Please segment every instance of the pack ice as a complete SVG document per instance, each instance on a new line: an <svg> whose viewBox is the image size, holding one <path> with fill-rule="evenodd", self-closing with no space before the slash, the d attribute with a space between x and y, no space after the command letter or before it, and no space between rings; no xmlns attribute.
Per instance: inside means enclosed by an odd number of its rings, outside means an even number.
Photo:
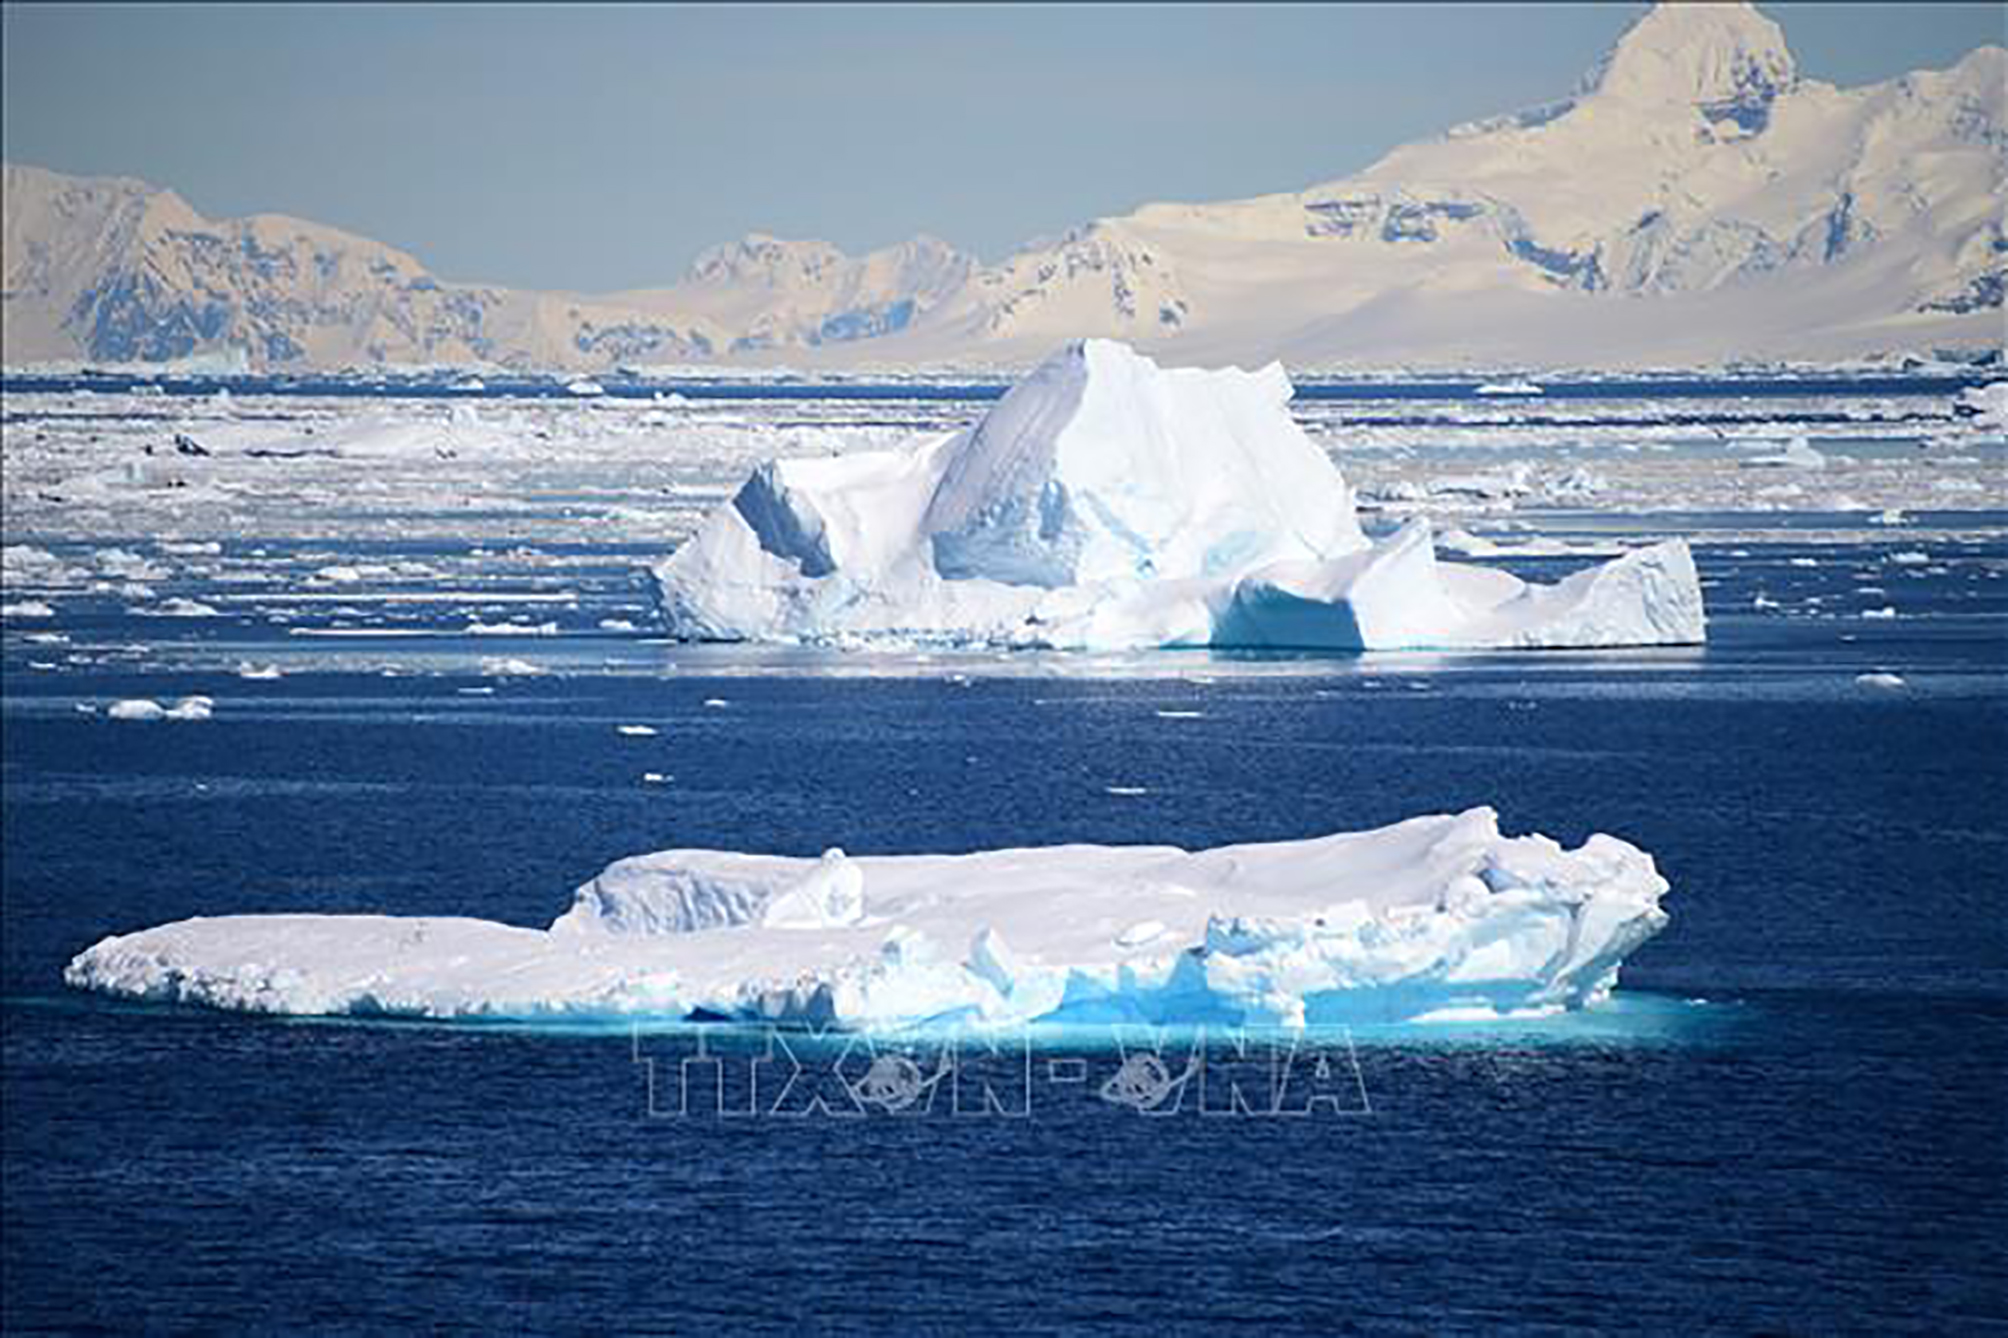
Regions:
<svg viewBox="0 0 2008 1338"><path fill-rule="evenodd" d="M1645 852L1604 834L1571 851L1542 836L1503 837L1492 809L1478 808L1359 833L1189 852L1170 846L1063 846L949 855L851 857L833 848L818 860L682 849L619 860L576 891L571 907L545 930L465 918L295 915L205 917L102 940L68 964L70 985L137 998L269 1013L535 1018L649 1017L735 1020L870 1030L1053 1022L1248 1025L1478 1018L1593 1005L1612 989L1622 958L1667 923L1659 902L1668 887Z"/></svg>
<svg viewBox="0 0 2008 1338"><path fill-rule="evenodd" d="M1687 546L1677 540L1638 550L1549 586L1530 585L1501 570L1439 561L1428 521L1419 517L1378 543L1364 535L1343 475L1287 413L1292 387L1283 369L1164 369L1117 341L1089 340L1068 345L1012 388L975 427L899 450L767 462L652 574L670 633L688 640L884 641L1106 650L1192 646L1366 650L1691 644L1705 637L1701 591Z"/></svg>

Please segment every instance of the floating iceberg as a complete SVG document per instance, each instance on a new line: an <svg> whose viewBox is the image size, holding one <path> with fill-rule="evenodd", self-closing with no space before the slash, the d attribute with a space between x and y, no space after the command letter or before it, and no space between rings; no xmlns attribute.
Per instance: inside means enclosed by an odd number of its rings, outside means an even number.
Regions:
<svg viewBox="0 0 2008 1338"><path fill-rule="evenodd" d="M852 857L834 848L817 860L684 849L619 860L577 891L570 909L544 930L466 918L290 915L199 918L100 941L68 964L70 985L124 996L268 1013L537 1018L642 1017L716 1019L881 1030L930 1025L983 1027L1047 1022L1286 1025L1523 1013L1594 1005L1612 989L1622 958L1668 922L1658 903L1668 887L1646 853L1604 834L1569 852L1544 836L1502 837L1493 810L1479 808L1362 833L1189 852L1169 846L1063 846L950 855Z"/></svg>
<svg viewBox="0 0 2008 1338"><path fill-rule="evenodd" d="M1811 446L1805 437L1795 437L1780 449L1751 457L1743 462L1745 467L1766 468L1823 469L1828 465L1828 457Z"/></svg>
<svg viewBox="0 0 2008 1338"><path fill-rule="evenodd" d="M1385 649L1694 644L1705 636L1699 583L1685 543L1665 542L1545 588L1495 569L1439 563L1424 519L1375 544L1360 529L1352 493L1332 461L1303 434L1286 410L1293 389L1283 371L1163 369L1118 342L1091 340L1068 346L1011 389L975 427L903 450L769 461L652 575L669 632L687 640L887 641L1107 650L1181 646Z"/></svg>
<svg viewBox="0 0 2008 1338"><path fill-rule="evenodd" d="M107 718L124 721L155 721L160 720L193 721L209 720L213 714L214 702L212 698L198 695L181 698L171 706L165 706L151 699L128 699L113 703L106 711Z"/></svg>
<svg viewBox="0 0 2008 1338"><path fill-rule="evenodd" d="M49 619L56 616L56 609L43 600L26 600L0 604L0 620L12 620Z"/></svg>
<svg viewBox="0 0 2008 1338"><path fill-rule="evenodd" d="M1997 381L1981 386L1972 387L1962 391L1954 400L1954 415L1969 415L1973 426L1983 429L2008 429L2008 381Z"/></svg>

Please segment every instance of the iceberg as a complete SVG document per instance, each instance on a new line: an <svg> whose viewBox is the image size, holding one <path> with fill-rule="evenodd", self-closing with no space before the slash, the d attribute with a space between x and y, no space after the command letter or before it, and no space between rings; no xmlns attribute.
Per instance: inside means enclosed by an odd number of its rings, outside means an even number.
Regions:
<svg viewBox="0 0 2008 1338"><path fill-rule="evenodd" d="M2008 427L2008 379L1968 388L1955 397L1953 408L1954 416L1965 416L1974 428L2000 430Z"/></svg>
<svg viewBox="0 0 2008 1338"><path fill-rule="evenodd" d="M1828 465L1828 457L1811 446L1805 437L1795 437L1779 450L1754 456L1742 462L1745 467L1762 468L1823 469Z"/></svg>
<svg viewBox="0 0 2008 1338"><path fill-rule="evenodd" d="M103 940L72 959L64 976L71 986L134 998L276 1014L404 1015L447 1018L718 1020L868 1031L1058 1023L1282 1025L1513 1015L1590 1007L1609 995L1624 957L1668 922L1659 900L1669 888L1645 852L1605 834L1569 851L1544 836L1503 837L1492 809L1478 808L1363 832L1191 852L1171 846L1060 846L948 855L851 856L834 847L816 859L676 849L617 861L577 890L566 912L543 930L468 918L289 914L197 918Z"/></svg>
<svg viewBox="0 0 2008 1338"><path fill-rule="evenodd" d="M1363 531L1344 476L1288 414L1292 387L1283 369L1165 369L1114 340L1073 342L1012 387L976 426L905 449L768 461L651 575L667 630L681 640L934 644L1100 650L1211 646L1360 650L1697 644L1706 627L1699 584L1686 544L1670 540L1545 588L1496 569L1439 562L1426 520L1375 543Z"/></svg>
<svg viewBox="0 0 2008 1338"><path fill-rule="evenodd" d="M124 721L157 721L161 720L192 721L208 720L213 716L214 699L200 695L181 698L171 706L165 706L151 699L126 699L113 703L105 712L109 719Z"/></svg>

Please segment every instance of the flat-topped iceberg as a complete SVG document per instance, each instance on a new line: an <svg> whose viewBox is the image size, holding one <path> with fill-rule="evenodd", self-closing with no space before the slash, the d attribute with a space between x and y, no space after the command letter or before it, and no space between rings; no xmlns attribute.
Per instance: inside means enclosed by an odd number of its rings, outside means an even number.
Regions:
<svg viewBox="0 0 2008 1338"><path fill-rule="evenodd" d="M1376 544L1363 533L1344 477L1287 413L1293 387L1278 364L1259 371L1164 369L1116 341L1092 340L1069 345L1012 388L975 427L905 449L768 462L652 575L670 633L689 640L895 641L1085 649L1197 646L1404 649L1695 644L1705 636L1700 586L1684 542L1641 549L1554 587L1534 587L1500 570L1437 561L1428 522L1420 519Z"/></svg>
<svg viewBox="0 0 2008 1338"><path fill-rule="evenodd" d="M508 1018L689 1017L875 1030L1054 1022L1264 1025L1506 1015L1593 1005L1612 989L1621 960L1668 921L1658 903L1668 887L1645 852L1605 834L1571 851L1542 836L1503 838L1490 808L1359 833L1189 852L1171 846L1062 846L950 855L784 857L683 849L619 860L577 891L571 907L545 930L445 917L259 915L193 919L101 941L68 964L70 985L136 998L269 1013Z"/></svg>

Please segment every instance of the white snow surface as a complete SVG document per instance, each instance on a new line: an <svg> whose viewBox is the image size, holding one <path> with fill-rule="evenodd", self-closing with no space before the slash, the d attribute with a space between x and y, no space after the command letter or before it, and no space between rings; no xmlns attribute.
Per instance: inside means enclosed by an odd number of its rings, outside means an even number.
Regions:
<svg viewBox="0 0 2008 1338"><path fill-rule="evenodd" d="M1275 1025L1486 1015L1593 1005L1610 991L1623 957L1665 925L1665 883L1644 851L1601 833L1571 851L1542 836L1503 837L1489 807L1357 833L1192 852L1169 846L1061 846L947 855L785 857L680 849L619 860L577 891L570 909L544 930L466 918L259 914L193 919L99 941L67 966L70 985L117 995L264 1013L524 1018L703 1017L878 1031L928 1025L989 1027L1044 1022Z"/></svg>
<svg viewBox="0 0 2008 1338"><path fill-rule="evenodd" d="M1419 519L1379 544L1364 536L1344 477L1289 416L1290 380L1276 363L1260 371L1165 369L1119 342L1093 339L1069 344L1009 391L975 427L900 449L824 458L770 460L654 573L659 603L671 634L688 640L888 641L1107 650L1178 646L1398 649L1689 644L1705 639L1702 600L1690 553L1678 539L1636 551L1551 587L1533 587L1500 570L1437 562L1429 522Z"/></svg>

